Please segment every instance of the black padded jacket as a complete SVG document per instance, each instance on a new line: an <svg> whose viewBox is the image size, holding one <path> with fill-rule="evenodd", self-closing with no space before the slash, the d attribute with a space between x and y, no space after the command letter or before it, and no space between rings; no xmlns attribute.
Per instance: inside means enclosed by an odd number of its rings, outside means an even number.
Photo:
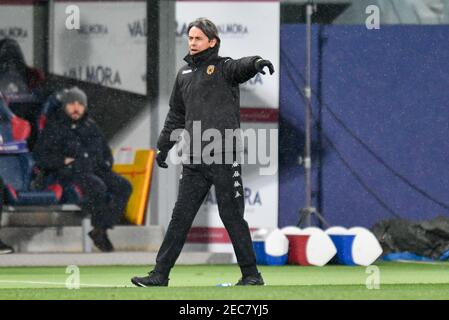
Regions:
<svg viewBox="0 0 449 320"><path fill-rule="evenodd" d="M206 129L216 129L221 133L222 141L222 152L241 152L243 147L240 141L232 143L232 150L226 149L226 129L240 129L240 96L239 85L247 81L256 75L255 61L261 57L257 56L246 57L236 60L218 55L218 47L214 47L195 55L187 55L184 59L187 63L178 72L170 100L170 109L163 128L158 140L158 149L164 152L168 152L176 142L176 139L170 139L171 133L177 129L185 129L190 137L190 147L183 150L195 157L201 156L193 146L194 132L194 121L198 129L201 125L201 136ZM206 145L211 141L201 141L201 152Z"/></svg>

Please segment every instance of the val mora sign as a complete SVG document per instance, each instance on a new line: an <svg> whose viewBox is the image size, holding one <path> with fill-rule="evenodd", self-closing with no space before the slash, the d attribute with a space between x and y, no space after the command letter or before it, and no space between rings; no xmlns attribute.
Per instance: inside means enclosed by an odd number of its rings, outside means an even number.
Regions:
<svg viewBox="0 0 449 320"><path fill-rule="evenodd" d="M15 39L19 44L25 57L26 63L32 67L34 64L34 60L33 41L34 37L33 26L33 4L22 4L18 5L0 5L0 39L7 38Z"/></svg>
<svg viewBox="0 0 449 320"><path fill-rule="evenodd" d="M146 18L146 1L120 2L90 2L82 1L69 3L78 7L81 16L79 29L67 29L66 24L67 15L66 10L67 2L61 1L55 1L54 41L53 62L51 67L53 73L84 81L91 82L105 86L142 94L146 94Z"/></svg>

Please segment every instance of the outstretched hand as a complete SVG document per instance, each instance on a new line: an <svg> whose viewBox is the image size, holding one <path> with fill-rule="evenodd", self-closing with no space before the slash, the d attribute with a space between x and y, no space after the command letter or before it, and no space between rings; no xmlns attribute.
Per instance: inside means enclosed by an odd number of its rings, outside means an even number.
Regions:
<svg viewBox="0 0 449 320"><path fill-rule="evenodd" d="M264 70L263 71L264 67L268 67L271 76L274 72L274 68L273 65L269 60L265 60L260 58L261 59L256 60L255 63L255 67L257 71L264 75L266 74Z"/></svg>
<svg viewBox="0 0 449 320"><path fill-rule="evenodd" d="M167 157L167 152L161 151L162 150L157 150L157 152L156 161L159 167L164 168L168 168L168 164L165 162Z"/></svg>

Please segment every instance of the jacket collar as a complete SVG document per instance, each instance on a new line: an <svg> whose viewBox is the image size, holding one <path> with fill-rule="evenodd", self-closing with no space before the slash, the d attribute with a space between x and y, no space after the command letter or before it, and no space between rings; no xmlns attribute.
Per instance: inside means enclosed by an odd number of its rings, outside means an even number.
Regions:
<svg viewBox="0 0 449 320"><path fill-rule="evenodd" d="M216 47L210 48L199 53L194 55L189 54L185 56L184 61L186 61L190 67L197 67L206 62L213 59L218 57L219 46L218 45L214 46Z"/></svg>

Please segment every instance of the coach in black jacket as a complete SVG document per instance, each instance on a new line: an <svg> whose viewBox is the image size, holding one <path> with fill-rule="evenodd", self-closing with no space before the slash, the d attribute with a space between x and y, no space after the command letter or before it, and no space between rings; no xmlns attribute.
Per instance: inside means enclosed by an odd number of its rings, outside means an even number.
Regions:
<svg viewBox="0 0 449 320"><path fill-rule="evenodd" d="M37 166L42 169L48 174L55 176L62 185L74 184L79 187L85 199L82 204L84 210L92 215L92 224L94 228L89 234L96 246L102 251L113 251L113 246L108 237L107 230L111 228L117 223L124 211L131 193L131 185L127 180L112 172L113 159L111 151L104 136L97 125L87 114L87 98L84 92L74 87L63 91L61 98L63 108L57 110L54 118L48 123L38 140L33 153Z"/></svg>
<svg viewBox="0 0 449 320"><path fill-rule="evenodd" d="M237 155L242 149L241 141L232 142L225 132L226 128L234 130L240 128L240 113L239 86L260 72L264 74L263 68L268 67L271 75L274 71L273 65L259 56L247 57L235 60L218 56L220 40L216 26L209 19L201 18L191 23L188 28L189 44L189 53L185 58L187 65L179 70L170 101L170 109L158 142L158 154L156 159L159 166L163 168L168 167L165 162L168 152L177 141L172 135L175 129L185 129L184 134L189 137L190 144L184 148L184 155L188 154L189 163L184 163L182 177L180 181L178 197L167 232L158 253L155 269L146 277L133 277L132 282L138 286L167 286L169 273L181 251L195 216L211 186L215 186L220 217L231 239L243 277L236 285L263 285L264 282L257 268L248 225L244 218L244 197L240 165ZM217 158L217 150L210 156L218 162L210 163L211 158L204 159L203 150L206 143L199 137L195 136L195 126L201 127L201 133L211 128L220 133L222 150ZM195 149L195 144L202 146Z"/></svg>

